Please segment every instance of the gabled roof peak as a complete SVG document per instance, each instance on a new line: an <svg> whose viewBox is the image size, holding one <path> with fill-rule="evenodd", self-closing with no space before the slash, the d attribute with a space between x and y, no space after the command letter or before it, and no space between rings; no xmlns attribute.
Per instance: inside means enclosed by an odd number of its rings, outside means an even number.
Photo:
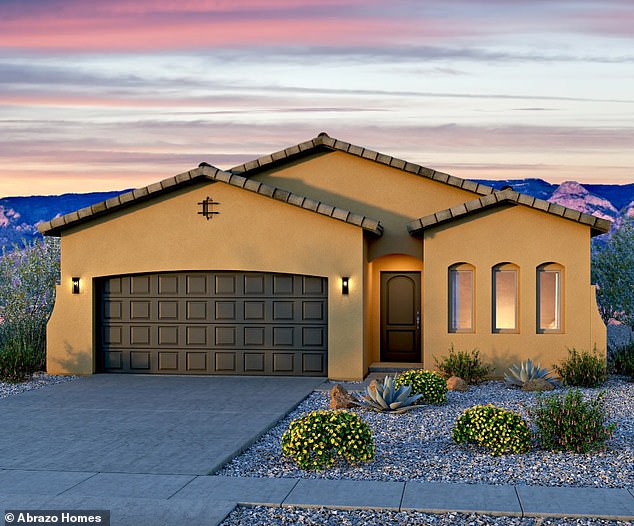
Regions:
<svg viewBox="0 0 634 526"><path fill-rule="evenodd" d="M610 230L611 222L604 219L568 208L561 205L532 197L507 188L479 198L471 200L447 209L438 211L410 222L407 226L409 233L413 235L421 234L423 230L456 220L487 209L505 204L514 205L522 205L570 220L590 227L593 236L606 233Z"/></svg>
<svg viewBox="0 0 634 526"><path fill-rule="evenodd" d="M129 206L135 203L155 197L178 187L198 181L209 180L213 182L221 182L322 215L359 227L368 232L377 236L381 236L384 228L378 220L359 214L307 197L242 176L221 170L207 163L203 162L195 169L161 181L148 186L124 193L102 202L39 224L38 229L42 234L56 236L67 228Z"/></svg>
<svg viewBox="0 0 634 526"><path fill-rule="evenodd" d="M315 138L255 159L234 167L229 172L241 174L247 177L253 173L279 165L302 156L323 150L340 151L361 158L365 159L416 175L471 192L482 195L489 195L495 190L491 187L435 170L344 141L331 137L325 132L321 132Z"/></svg>

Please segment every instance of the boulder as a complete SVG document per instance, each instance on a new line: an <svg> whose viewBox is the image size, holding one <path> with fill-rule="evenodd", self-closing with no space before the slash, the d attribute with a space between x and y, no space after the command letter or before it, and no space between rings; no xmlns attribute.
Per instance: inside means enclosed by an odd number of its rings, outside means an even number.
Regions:
<svg viewBox="0 0 634 526"><path fill-rule="evenodd" d="M447 381L447 386L448 390L457 391L468 391L468 385L466 381L459 377L455 376L451 376Z"/></svg>
<svg viewBox="0 0 634 526"><path fill-rule="evenodd" d="M352 407L356 405L352 396L341 384L337 384L333 386L330 392L330 409L344 409Z"/></svg>
<svg viewBox="0 0 634 526"><path fill-rule="evenodd" d="M539 378L535 379L529 380L523 385L522 390L525 391L540 391L538 392L547 391L551 391L555 388L550 382L543 378Z"/></svg>

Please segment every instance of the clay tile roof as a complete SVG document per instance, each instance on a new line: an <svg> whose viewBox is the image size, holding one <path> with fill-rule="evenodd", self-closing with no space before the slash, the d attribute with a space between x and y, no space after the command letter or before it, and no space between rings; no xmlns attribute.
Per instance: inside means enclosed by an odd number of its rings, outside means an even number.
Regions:
<svg viewBox="0 0 634 526"><path fill-rule="evenodd" d="M607 220L564 207L560 205L531 197L511 190L506 189L472 200L445 210L439 211L433 214L416 219L407 225L408 231L413 235L418 235L424 230L445 223L504 204L517 205L522 205L577 222L591 227L592 236L606 233L610 230L611 222Z"/></svg>
<svg viewBox="0 0 634 526"><path fill-rule="evenodd" d="M407 172L482 195L493 193L493 188L467 180L456 177L397 158L331 137L325 132L321 132L318 136L310 140L264 156L231 168L230 172L249 176L263 170L288 162L293 159L312 153L325 150L340 151L362 158L366 159Z"/></svg>
<svg viewBox="0 0 634 526"><path fill-rule="evenodd" d="M193 182L209 180L225 183L239 188L307 210L359 227L370 233L378 236L382 235L383 227L379 221L338 208L329 204L311 199L273 186L249 179L241 175L220 170L206 163L202 163L199 167L195 169L147 186L127 192L111 199L39 224L38 229L43 235L58 236L65 229L112 212L152 198Z"/></svg>

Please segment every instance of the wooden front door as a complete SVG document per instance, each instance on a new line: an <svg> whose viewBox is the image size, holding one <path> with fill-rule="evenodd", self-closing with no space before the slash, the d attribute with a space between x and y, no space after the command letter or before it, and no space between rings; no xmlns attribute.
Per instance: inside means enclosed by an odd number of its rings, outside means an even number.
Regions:
<svg viewBox="0 0 634 526"><path fill-rule="evenodd" d="M381 272L381 361L390 362L421 362L421 277L420 272Z"/></svg>

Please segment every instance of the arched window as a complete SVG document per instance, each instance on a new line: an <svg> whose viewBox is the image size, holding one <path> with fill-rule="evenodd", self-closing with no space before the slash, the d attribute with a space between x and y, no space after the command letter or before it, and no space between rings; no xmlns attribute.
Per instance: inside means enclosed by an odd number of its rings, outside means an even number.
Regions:
<svg viewBox="0 0 634 526"><path fill-rule="evenodd" d="M555 263L547 263L537 267L537 333L563 332L562 308L563 298L563 266Z"/></svg>
<svg viewBox="0 0 634 526"><path fill-rule="evenodd" d="M474 284L475 270L473 266L465 263L459 263L449 267L449 332L474 332Z"/></svg>
<svg viewBox="0 0 634 526"><path fill-rule="evenodd" d="M519 332L518 302L519 292L519 269L516 265L509 263L503 263L494 266L492 270L493 296L493 311L492 315L493 323L492 331L498 333L509 332Z"/></svg>

